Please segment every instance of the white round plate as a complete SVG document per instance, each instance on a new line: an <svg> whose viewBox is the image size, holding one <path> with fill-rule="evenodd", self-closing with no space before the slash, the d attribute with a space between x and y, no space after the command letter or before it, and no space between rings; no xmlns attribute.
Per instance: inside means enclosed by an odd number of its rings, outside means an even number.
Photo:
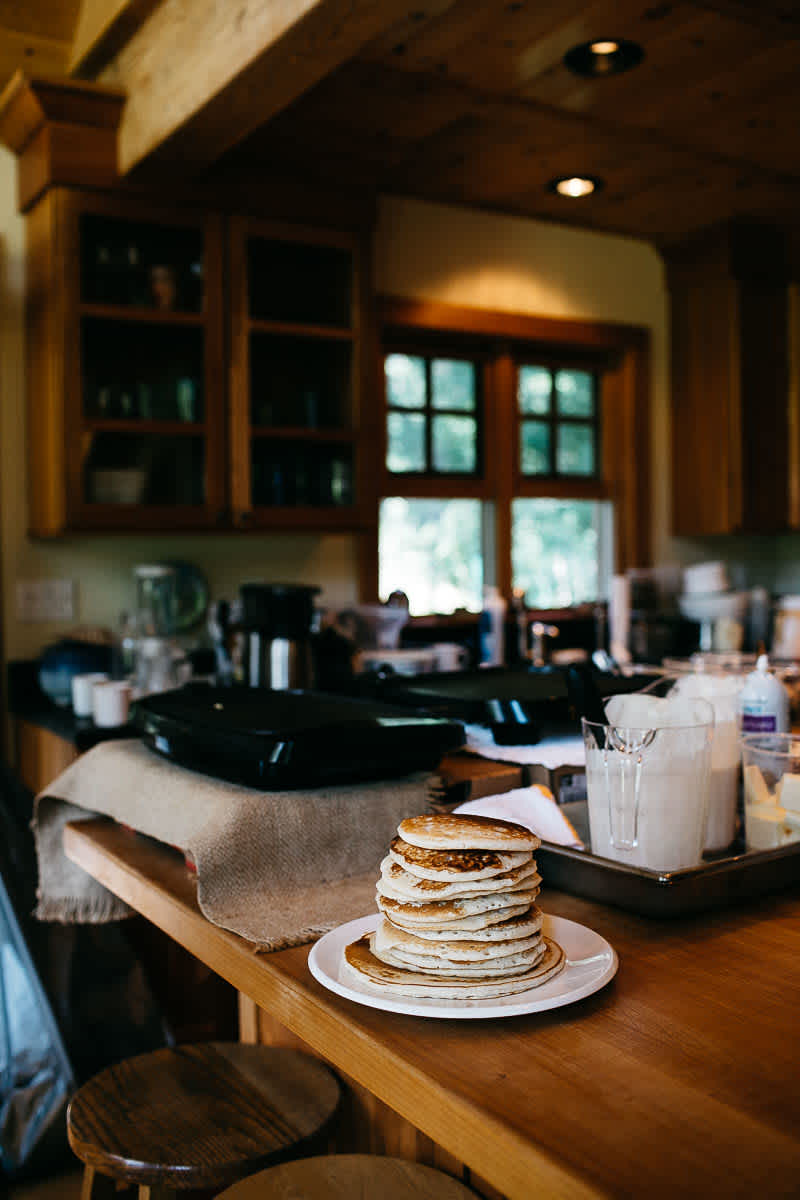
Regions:
<svg viewBox="0 0 800 1200"><path fill-rule="evenodd" d="M566 965L560 973L538 987L508 996L481 1000L438 1000L434 998L408 998L383 994L374 986L340 982L340 970L346 946L376 928L380 915L376 913L344 924L324 935L310 950L308 961L310 972L326 988L350 1000L381 1010L436 1018L469 1019L509 1017L547 1010L575 1002L597 991L614 977L618 963L617 954L607 941L589 928L564 918L546 915L542 931L560 944L566 956Z"/></svg>

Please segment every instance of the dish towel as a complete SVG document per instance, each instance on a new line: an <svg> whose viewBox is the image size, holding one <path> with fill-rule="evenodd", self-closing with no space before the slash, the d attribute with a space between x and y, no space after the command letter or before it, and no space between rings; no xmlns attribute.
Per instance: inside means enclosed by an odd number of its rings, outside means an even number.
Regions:
<svg viewBox="0 0 800 1200"><path fill-rule="evenodd" d="M479 815L513 821L533 831L545 842L582 849L584 844L571 824L560 810L548 788L538 785L514 789L499 795L486 797L466 802L453 810L457 813Z"/></svg>
<svg viewBox="0 0 800 1200"><path fill-rule="evenodd" d="M131 914L125 904L65 856L61 840L65 823L103 815L186 852L196 864L199 908L210 921L270 950L304 943L350 919L372 913L378 866L401 819L427 811L427 775L298 791L268 792L232 784L170 763L136 740L103 742L79 758L36 798L33 823L39 865L38 918L47 921L100 923Z"/></svg>

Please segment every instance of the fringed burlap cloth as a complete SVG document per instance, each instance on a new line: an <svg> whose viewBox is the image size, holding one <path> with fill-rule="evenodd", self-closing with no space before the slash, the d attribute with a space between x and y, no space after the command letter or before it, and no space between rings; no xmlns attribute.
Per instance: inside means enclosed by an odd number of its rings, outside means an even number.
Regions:
<svg viewBox="0 0 800 1200"><path fill-rule="evenodd" d="M63 855L62 834L65 823L104 814L156 839L187 851L197 865L199 906L208 919L270 950L301 944L343 922L375 911L374 893L381 860L400 820L426 810L426 776L419 774L402 779L301 791L264 792L231 784L170 764L137 741L104 742L79 758L37 798L33 822L39 863L38 917L48 921L100 923L130 914L126 905Z"/></svg>

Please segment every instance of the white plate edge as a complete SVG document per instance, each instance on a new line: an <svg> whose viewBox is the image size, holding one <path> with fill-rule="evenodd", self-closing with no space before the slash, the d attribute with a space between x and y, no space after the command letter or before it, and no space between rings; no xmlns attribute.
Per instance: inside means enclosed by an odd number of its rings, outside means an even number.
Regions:
<svg viewBox="0 0 800 1200"><path fill-rule="evenodd" d="M356 1003L383 1011L442 1019L491 1019L517 1016L546 1011L578 1002L600 990L613 979L617 972L619 960L615 949L602 935L578 922L552 914L545 914L545 918L589 933L602 942L605 949L610 955L609 963L600 974L572 992L554 996L543 1002L536 988L518 994L512 1003L497 1006L492 1000L467 1002L472 1007L456 1008L460 1001L449 1001L424 1007L417 1001L425 998L397 998L354 989L329 976L319 963L318 948L326 938L343 937L358 937L376 924L380 916L377 912L342 924L321 937L309 950L308 965L313 977L328 990ZM541 986L546 987L557 979L563 980L571 967L567 963L563 972ZM537 997L523 1002L521 996Z"/></svg>

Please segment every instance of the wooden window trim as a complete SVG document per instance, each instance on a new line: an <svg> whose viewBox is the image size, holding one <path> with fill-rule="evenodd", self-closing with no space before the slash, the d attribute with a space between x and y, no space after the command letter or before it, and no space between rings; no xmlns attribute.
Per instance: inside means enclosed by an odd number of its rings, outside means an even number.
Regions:
<svg viewBox="0 0 800 1200"><path fill-rule="evenodd" d="M496 577L502 592L511 595L511 501L513 497L557 496L612 500L615 506L615 572L651 563L650 426L650 338L648 329L628 324L535 316L389 296L377 298L373 380L382 380L383 351L399 336L449 335L509 342L509 351L487 366L483 390L485 414L493 414L484 427L485 484L479 498L494 500L496 507ZM615 432L602 438L602 467L598 479L527 477L498 470L498 447L516 439L514 413L497 402L500 395L508 392L514 364L510 348L515 343L538 344L555 364L563 353L575 367L575 356L596 363L603 375L599 400L602 429ZM388 483L386 470L372 471L370 496L365 498L371 513L370 530L361 541L360 594L365 601L378 596L378 506ZM420 482L419 496L477 496L461 477L450 481L438 478ZM377 448L385 464L385 434ZM384 411L376 393L375 413Z"/></svg>

